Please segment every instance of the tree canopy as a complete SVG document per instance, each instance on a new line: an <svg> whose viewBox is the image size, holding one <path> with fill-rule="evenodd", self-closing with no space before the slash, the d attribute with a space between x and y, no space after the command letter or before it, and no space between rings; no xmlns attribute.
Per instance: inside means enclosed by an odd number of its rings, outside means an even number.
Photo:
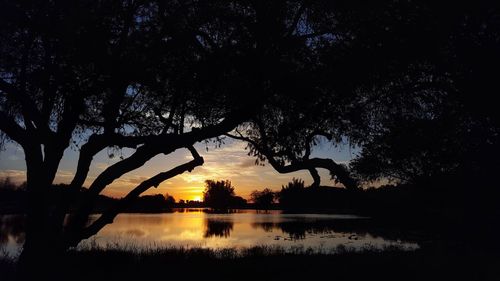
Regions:
<svg viewBox="0 0 500 281"><path fill-rule="evenodd" d="M30 228L35 233L33 241L49 241L66 247L94 234L144 191L180 173L192 170L203 163L203 159L193 147L194 143L218 137L251 120L252 116L271 109L263 106L286 97L294 97L286 83L311 74L318 58L315 46L332 40L307 33L320 19L317 15L307 19L302 15L306 12L301 4L283 1L272 3L254 2L196 1L188 3L173 1L80 1L69 3L55 1L39 5L34 1L6 1L2 2L0 86L0 127L5 137L21 145L26 156L27 170L27 188L30 195L27 244L25 249L30 249ZM86 222L96 197L114 180L139 167L158 154L168 154L180 148L191 150L194 160L152 177L136 187L112 209L88 227ZM136 149L132 155L108 167L93 181L68 226L62 226L69 204L86 179L94 155L108 147ZM79 150L78 166L65 198L56 208L49 207L43 199L55 177L63 153L70 145ZM298 97L305 96L304 90L316 87L306 79L301 79ZM53 229L39 225L52 220ZM40 235L40 229L50 229L50 234Z"/></svg>
<svg viewBox="0 0 500 281"><path fill-rule="evenodd" d="M400 59L396 61L396 68L386 75L390 80L381 79L363 92L362 100L376 100L363 113L364 118L375 121L365 132L362 153L351 165L363 180L391 179L397 182L431 185L477 185L481 187L495 185L494 173L500 168L499 134L500 116L493 100L500 89L494 78L495 69L500 60L500 26L498 5L479 0L475 5L440 3L429 3L410 9L415 15L404 20L415 27L411 33L402 34L406 27L389 27L389 31L399 31L394 39L400 41L404 38L411 39L408 51L410 55L400 57L412 59L410 63ZM377 25L369 25L369 29L377 29Z"/></svg>
<svg viewBox="0 0 500 281"><path fill-rule="evenodd" d="M255 190L251 192L250 197L250 198L253 202L258 208L268 209L271 207L275 200L276 196L275 192L268 188L266 188L261 191Z"/></svg>
<svg viewBox="0 0 500 281"><path fill-rule="evenodd" d="M227 180L219 181L210 180L206 180L205 184L206 184L205 190L203 193L203 199L204 203L213 208L218 209L226 209L229 205L231 198L235 195L234 188L231 183L231 182Z"/></svg>
<svg viewBox="0 0 500 281"><path fill-rule="evenodd" d="M356 172L364 178L429 176L441 169L457 171L492 171L498 168L499 117L490 93L498 91L494 71L499 61L499 15L495 5L482 1L469 5L445 1L437 3L398 1L362 4L357 1L230 1L208 0L182 1L127 0L79 1L26 1L0 0L0 128L3 141L14 141L24 149L27 167L28 215L25 252L48 252L47 244L66 249L95 234L146 190L204 163L193 144L227 136L249 142L249 153L262 162L266 161L281 174L308 169L317 187L321 183L317 168L328 169L333 177L347 188L355 190L360 186L348 167L328 158L311 157L311 149L321 136L335 144L347 140L363 149L356 163ZM109 184L140 167L156 155L171 153L178 149L187 149L192 155L192 160L143 181L90 225L88 219L96 198ZM64 152L71 146L80 153L75 174L61 201L52 207L47 198ZM87 179L94 155L107 148L133 148L133 154L108 167L93 180L82 198L76 196ZM78 207L66 225L65 216L76 199Z"/></svg>

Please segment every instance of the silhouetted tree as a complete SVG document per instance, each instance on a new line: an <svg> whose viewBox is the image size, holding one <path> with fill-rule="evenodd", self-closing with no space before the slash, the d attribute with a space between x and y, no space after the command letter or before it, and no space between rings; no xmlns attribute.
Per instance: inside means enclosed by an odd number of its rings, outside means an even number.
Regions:
<svg viewBox="0 0 500 281"><path fill-rule="evenodd" d="M231 205L232 199L235 195L234 188L229 180L218 181L210 180L205 180L205 190L203 193L203 201L207 206L216 210L224 210L228 209Z"/></svg>
<svg viewBox="0 0 500 281"><path fill-rule="evenodd" d="M233 208L242 208L246 207L248 201L240 196L232 196L230 202L230 206Z"/></svg>
<svg viewBox="0 0 500 281"><path fill-rule="evenodd" d="M23 148L26 159L28 203L26 237L22 260L33 255L63 250L96 233L147 189L158 186L161 182L203 164L203 159L193 147L194 143L219 137L248 122L269 103L279 100L278 96L293 98L285 82L295 80L303 95L319 85L295 77L310 77L319 58L315 46L334 43L329 37L314 33L314 22L321 22L323 17L315 15L317 8L284 1L234 3L230 5L224 1L200 1L187 4L176 1L78 1L71 4L55 1L39 5L38 1L19 1L2 0L0 15L0 127L2 139L16 142ZM99 195L108 185L126 173L136 169L158 154L168 154L180 148L188 149L193 156L193 160L147 179L89 225L88 218ZM71 147L79 152L78 165L73 179L56 206L50 206L49 193L64 151ZM76 196L87 179L93 156L106 149L117 152L124 147L133 149L132 154L107 168L93 180L84 196ZM72 204L79 205L65 226L65 216Z"/></svg>
<svg viewBox="0 0 500 281"><path fill-rule="evenodd" d="M0 183L0 189L13 190L17 188L17 186L11 181L10 177L7 177L3 179L2 180Z"/></svg>
<svg viewBox="0 0 500 281"><path fill-rule="evenodd" d="M189 208L200 208L205 207L205 206L203 202L191 200L187 200L185 203L185 206Z"/></svg>
<svg viewBox="0 0 500 281"><path fill-rule="evenodd" d="M0 213L2 214L17 213L22 212L25 207L26 203L26 198L25 185L24 183L19 185L12 182L10 178L6 176L6 178L0 180Z"/></svg>
<svg viewBox="0 0 500 281"><path fill-rule="evenodd" d="M176 202L174 197L170 195L167 192L165 195L165 200L168 207L170 208L174 206Z"/></svg>
<svg viewBox="0 0 500 281"><path fill-rule="evenodd" d="M250 197L253 203L254 203L257 208L266 209L266 210L270 208L274 202L275 197L276 197L274 192L270 189L269 188L265 188L265 189L261 191L255 190L251 192Z"/></svg>
<svg viewBox="0 0 500 281"><path fill-rule="evenodd" d="M293 178L291 182L289 182L286 186L282 186L281 190L278 196L280 205L286 209L303 207L304 199L304 192L305 190L304 181L300 179Z"/></svg>
<svg viewBox="0 0 500 281"><path fill-rule="evenodd" d="M134 202L130 204L128 210L136 212L161 212L172 208L175 201L172 196L166 197L160 194L156 194L154 195L144 195L134 200Z"/></svg>
<svg viewBox="0 0 500 281"><path fill-rule="evenodd" d="M476 193L481 189L493 191L497 181L494 175L500 168L500 117L497 106L492 99L492 94L500 90L499 85L492 74L500 61L500 24L497 6L481 1L472 6L463 4L451 5L445 3L429 3L414 10L424 9L426 11L408 18L405 25L395 26L397 19L390 19L385 26L368 25L366 32L383 35L371 38L384 42L383 38L396 33L398 42L405 42L405 49L413 55L400 60L386 60L387 65L391 65L391 71L386 71L360 98L359 104L372 109L360 111L360 118L368 120L362 152L352 165L363 180L391 179L400 183L411 183L423 186L477 186ZM414 31L406 33L406 26L416 26ZM401 92L399 99L394 92ZM375 23L381 19L372 19ZM370 41L365 39L365 46Z"/></svg>
<svg viewBox="0 0 500 281"><path fill-rule="evenodd" d="M431 184L432 179L436 180L442 176L456 172L463 152L467 147L461 147L461 133L453 126L445 126L436 120L405 120L393 127L385 133L366 143L360 156L353 160L352 165L358 175L366 181L373 181L381 179L388 179L393 182L400 183Z"/></svg>
<svg viewBox="0 0 500 281"><path fill-rule="evenodd" d="M390 178L405 182L432 182L444 177L439 182L443 183L454 178L457 183L478 184L492 187L494 171L500 168L499 134L500 118L491 94L500 90L492 73L500 61L499 48L500 37L497 5L483 1L469 5L463 4L455 5L447 1L419 4L398 1L364 5L332 2L323 6L326 11L334 6L336 23L330 26L331 36L345 35L332 46L318 49L322 57L337 63L325 65L329 70L323 81L321 77L307 78L333 93L327 97L313 91L301 100L279 100L258 116L254 123L231 134L234 138L248 140L251 153L263 161L267 160L278 172L287 173L302 169L309 169L315 186L320 186L320 177L315 168L321 167L329 170L334 178L345 186L355 189L358 184L346 167L329 160L310 156L313 145L322 139L338 143L345 139L350 143L363 148L360 157L356 162L356 172L363 179ZM325 108L318 103L308 103L306 99L314 99L327 104L345 104L340 107L333 106ZM294 87L293 82L286 86Z"/></svg>
<svg viewBox="0 0 500 281"><path fill-rule="evenodd" d="M498 110L489 93L498 89L495 70L499 63L498 9L483 1L465 4L445 1L424 3L393 1L361 5L356 1L236 1L203 0L191 2L179 1L50 1L42 5L37 1L0 0L0 123L1 139L17 142L22 148L26 158L28 204L25 243L21 260L44 261L48 253L64 250L95 234L145 191L166 180L203 164L203 159L194 148L194 144L227 135L247 141L252 155L260 162L266 160L280 173L309 170L318 188L320 180L317 168L327 168L334 178L350 189L357 189L358 183L347 168L331 159L312 157L312 148L321 136L335 144L347 138L353 144L369 147L394 127L391 121L404 122L408 117L426 120L458 120L471 148L461 156L464 172L471 166L477 175L485 174L482 167L489 166L488 172L498 169ZM168 154L178 149L189 149L193 160L146 179L89 225L88 218L99 195L108 185L160 154ZM49 196L64 151L70 147L80 152L74 179L57 203ZM84 196L78 196L96 154L106 149L117 150L130 147L134 153L107 168L93 180ZM72 204L78 205L68 224L63 224ZM478 152L483 156L489 149L494 152L485 157L471 157ZM475 165L479 161L492 165Z"/></svg>

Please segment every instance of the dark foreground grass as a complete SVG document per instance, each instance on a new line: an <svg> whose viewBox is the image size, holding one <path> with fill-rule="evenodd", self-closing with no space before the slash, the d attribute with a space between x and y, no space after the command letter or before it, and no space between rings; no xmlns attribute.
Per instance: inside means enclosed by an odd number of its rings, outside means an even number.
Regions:
<svg viewBox="0 0 500 281"><path fill-rule="evenodd" d="M131 249L122 250L111 247L106 249L96 248L79 251L71 251L57 261L53 259L47 263L51 268L46 272L32 272L33 280L41 280L42 276L48 280L168 280L176 279L181 280L391 280L500 280L500 261L494 257L477 253L464 254L457 251L444 251L437 249L420 249L413 251L406 251L396 248L388 248L383 251L368 248L361 251L352 251L341 247L334 252L319 251L308 249L297 249L290 251L273 247L255 247L241 250L229 249L214 250L197 248L192 249L182 248L168 248L139 251ZM0 263L0 280L15 280L16 264L10 259L3 259Z"/></svg>

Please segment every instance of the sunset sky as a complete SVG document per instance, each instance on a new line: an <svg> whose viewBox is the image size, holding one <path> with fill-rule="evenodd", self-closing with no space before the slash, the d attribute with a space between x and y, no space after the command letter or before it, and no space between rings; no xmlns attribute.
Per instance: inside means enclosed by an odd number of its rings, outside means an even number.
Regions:
<svg viewBox="0 0 500 281"><path fill-rule="evenodd" d="M310 175L306 171L287 174L279 174L268 165L256 167L254 158L247 155L246 144L240 141L226 140L226 143L219 148L215 148L213 144L208 144L208 152L204 143L199 143L195 145L205 162L203 166L195 168L191 173L187 172L162 183L158 188L152 188L144 194L168 193L176 199L196 200L201 198L204 187L204 181L208 179L219 180L229 179L235 187L235 193L247 199L252 190L262 189L267 187L277 191L294 177L303 179L307 185L312 182ZM106 188L103 194L114 197L121 197L144 180L160 172L168 170L177 165L190 161L192 157L186 149L180 149L167 156L163 155L155 157L142 167L121 177ZM0 178L9 177L16 183L25 182L25 169L24 154L21 148L13 143L8 143L4 151L0 152ZM312 157L327 157L332 158L339 163L345 163L355 157L356 149L350 149L348 145L344 145L336 147L325 141L321 143L313 149ZM72 179L76 167L78 152L69 148L65 153L60 165L55 183L69 183ZM106 168L119 160L119 154L110 160L108 152L103 151L94 158L85 186L89 186L94 179ZM322 185L333 185L326 170L319 170L322 177ZM123 156L127 157L133 151L127 149L123 151Z"/></svg>

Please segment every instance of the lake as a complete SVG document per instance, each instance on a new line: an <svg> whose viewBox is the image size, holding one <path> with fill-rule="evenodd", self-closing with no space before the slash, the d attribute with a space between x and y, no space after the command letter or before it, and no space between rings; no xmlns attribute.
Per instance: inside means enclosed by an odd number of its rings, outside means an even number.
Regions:
<svg viewBox="0 0 500 281"><path fill-rule="evenodd" d="M327 214L285 214L280 211L259 212L254 210L240 210L226 214L211 214L199 209L179 209L172 213L150 214L121 214L116 217L114 223L106 226L95 236L80 243L79 249L91 247L132 248L146 249L169 246L177 247L226 248L242 248L256 246L278 246L288 250L300 248L306 249L310 248L316 251L331 251L341 245L350 249L360 249L367 247L381 249L394 246L409 250L418 249L418 243L406 241L400 237L388 236L378 230L372 229L369 225L369 219L353 215ZM24 239L23 228L23 217L18 215L5 215L0 217L0 248L9 254L14 255L20 250Z"/></svg>

